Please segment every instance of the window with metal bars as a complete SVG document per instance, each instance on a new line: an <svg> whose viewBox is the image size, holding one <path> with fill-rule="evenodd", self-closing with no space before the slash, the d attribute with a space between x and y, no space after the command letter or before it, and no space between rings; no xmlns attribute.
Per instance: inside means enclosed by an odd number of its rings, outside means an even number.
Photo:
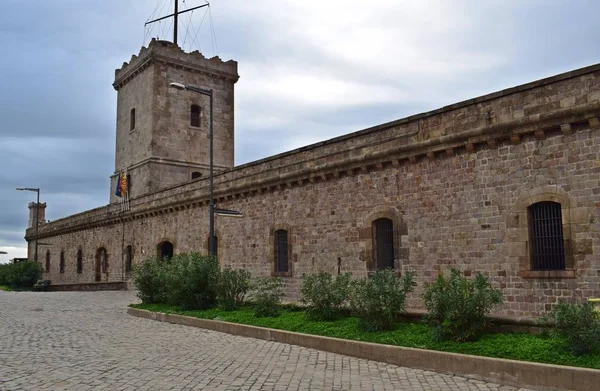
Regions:
<svg viewBox="0 0 600 391"><path fill-rule="evenodd" d="M194 105L191 106L191 113L190 122L191 126L196 127L200 127L200 116L201 110L200 106L194 104Z"/></svg>
<svg viewBox="0 0 600 391"><path fill-rule="evenodd" d="M50 272L50 250L47 250L46 254L45 265L45 271L46 273Z"/></svg>
<svg viewBox="0 0 600 391"><path fill-rule="evenodd" d="M64 273L65 271L65 260L64 251L61 251L60 254L59 273Z"/></svg>
<svg viewBox="0 0 600 391"><path fill-rule="evenodd" d="M289 272L289 250L288 231L284 230L277 230L275 233L275 272Z"/></svg>
<svg viewBox="0 0 600 391"><path fill-rule="evenodd" d="M386 218L379 218L381 219L374 220L372 224L373 234L373 246L374 264L377 269L394 269L394 233L393 220Z"/></svg>
<svg viewBox="0 0 600 391"><path fill-rule="evenodd" d="M77 254L77 273L80 274L82 273L83 265L82 249L78 249Z"/></svg>
<svg viewBox="0 0 600 391"><path fill-rule="evenodd" d="M544 201L533 204L528 207L529 238L530 240L530 252L533 270L565 270L565 254L562 221L561 204L549 201Z"/></svg>

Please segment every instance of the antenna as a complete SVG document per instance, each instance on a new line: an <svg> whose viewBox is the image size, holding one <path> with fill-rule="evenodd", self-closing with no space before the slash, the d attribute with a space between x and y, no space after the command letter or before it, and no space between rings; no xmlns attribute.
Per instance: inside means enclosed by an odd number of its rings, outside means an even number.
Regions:
<svg viewBox="0 0 600 391"><path fill-rule="evenodd" d="M178 23L178 16L185 13L201 8L206 7L211 5L207 2L205 4L191 8L185 10L180 12L179 9L179 0L174 0L174 13L147 22L143 25L146 26L149 24L163 20L174 16L174 22L173 43L177 46Z"/></svg>

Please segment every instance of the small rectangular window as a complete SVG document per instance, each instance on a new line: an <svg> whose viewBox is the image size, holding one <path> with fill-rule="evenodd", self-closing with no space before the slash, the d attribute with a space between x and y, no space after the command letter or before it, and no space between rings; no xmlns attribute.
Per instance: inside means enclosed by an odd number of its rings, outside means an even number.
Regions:
<svg viewBox="0 0 600 391"><path fill-rule="evenodd" d="M136 123L135 108L132 108L130 112L130 130L134 130L136 125Z"/></svg>
<svg viewBox="0 0 600 391"><path fill-rule="evenodd" d="M275 272L289 272L289 261L288 232L285 230L277 230L275 233Z"/></svg>
<svg viewBox="0 0 600 391"><path fill-rule="evenodd" d="M530 245L530 252L533 270L565 270L565 256L562 220L561 204L555 202L545 201L532 204L528 209Z"/></svg>
<svg viewBox="0 0 600 391"><path fill-rule="evenodd" d="M200 127L200 115L201 111L200 106L196 105L192 105L191 108L191 112L190 125L194 127Z"/></svg>

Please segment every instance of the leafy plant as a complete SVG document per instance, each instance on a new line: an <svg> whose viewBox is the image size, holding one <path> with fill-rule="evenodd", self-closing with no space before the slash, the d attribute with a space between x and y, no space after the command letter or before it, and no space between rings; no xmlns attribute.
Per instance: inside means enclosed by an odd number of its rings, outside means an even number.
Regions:
<svg viewBox="0 0 600 391"><path fill-rule="evenodd" d="M377 270L371 277L356 280L351 283L350 297L350 304L352 309L359 318L361 328L366 331L375 331L391 329L398 316L405 311L405 300L408 293L412 290L415 285L413 277L413 273L406 273L402 278L398 278L393 270L386 269L384 270Z"/></svg>
<svg viewBox="0 0 600 391"><path fill-rule="evenodd" d="M309 319L320 320L331 320L336 318L340 313L342 305L348 298L349 292L350 274L347 273L333 278L331 274L323 271L316 274L308 275L303 275L301 291L303 304L307 305L306 314Z"/></svg>
<svg viewBox="0 0 600 391"><path fill-rule="evenodd" d="M226 268L221 271L219 276L217 297L219 305L226 310L234 310L243 305L244 299L250 287L250 283L251 273L243 269L234 270Z"/></svg>
<svg viewBox="0 0 600 391"><path fill-rule="evenodd" d="M166 303L167 299L166 294L166 283L168 263L161 259L154 259L148 259L134 266L132 272L133 280L138 292L138 296L144 304Z"/></svg>
<svg viewBox="0 0 600 391"><path fill-rule="evenodd" d="M561 339L565 342L568 350L575 355L579 356L593 352L600 347L600 314L596 312L592 304L588 302L581 304L570 304L562 302L554 306L551 312L541 319L542 321L551 327L550 335L554 337Z"/></svg>
<svg viewBox="0 0 600 391"><path fill-rule="evenodd" d="M260 278L255 280L254 287L253 302L254 300L254 313L256 317L276 317L280 315L280 306L283 293L282 289L283 285L281 278Z"/></svg>
<svg viewBox="0 0 600 391"><path fill-rule="evenodd" d="M39 280L33 285L32 289L35 291L48 291L51 284L51 281L49 280Z"/></svg>
<svg viewBox="0 0 600 391"><path fill-rule="evenodd" d="M33 261L23 261L12 264L6 264L0 265L0 285L7 285L14 289L27 289L32 288L37 281L43 276L43 270L41 264Z"/></svg>
<svg viewBox="0 0 600 391"><path fill-rule="evenodd" d="M217 296L217 285L220 268L216 258L208 256L202 256L198 253L186 253L176 255L168 261L169 265L167 269L165 284L165 290L167 302L171 304L180 306L184 309L204 309L212 307L216 304Z"/></svg>
<svg viewBox="0 0 600 391"><path fill-rule="evenodd" d="M489 323L486 316L494 307L502 303L503 299L501 291L492 287L488 279L478 272L474 280L469 280L461 276L457 269L452 269L448 278L440 273L434 283L426 284L423 296L424 303L428 312L423 318L432 328L434 341L452 340L458 342L471 341L477 339Z"/></svg>

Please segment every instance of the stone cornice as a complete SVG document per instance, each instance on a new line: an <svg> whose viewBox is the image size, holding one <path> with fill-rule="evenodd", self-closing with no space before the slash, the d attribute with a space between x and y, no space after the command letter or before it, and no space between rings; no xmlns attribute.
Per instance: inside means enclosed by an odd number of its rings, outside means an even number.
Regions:
<svg viewBox="0 0 600 391"><path fill-rule="evenodd" d="M310 160L299 160L287 165L279 165L265 162L263 168L253 173L249 172L253 166L243 166L215 175L215 196L217 203L266 192L301 186L307 184L401 165L413 163L422 158L431 159L450 157L461 151L468 153L475 151L477 147L495 148L504 142L518 143L528 136L539 138L558 133L569 134L578 129L600 129L600 100L547 113L533 115L514 120L424 140L411 142L418 133L408 133L354 148L339 151ZM131 211L120 213L120 204L111 205L46 224L40 231L40 238L96 227L110 226L125 221L170 213L184 209L199 207L208 203L208 181L205 179L167 189L131 200ZM31 239L33 231L27 230L27 238Z"/></svg>

